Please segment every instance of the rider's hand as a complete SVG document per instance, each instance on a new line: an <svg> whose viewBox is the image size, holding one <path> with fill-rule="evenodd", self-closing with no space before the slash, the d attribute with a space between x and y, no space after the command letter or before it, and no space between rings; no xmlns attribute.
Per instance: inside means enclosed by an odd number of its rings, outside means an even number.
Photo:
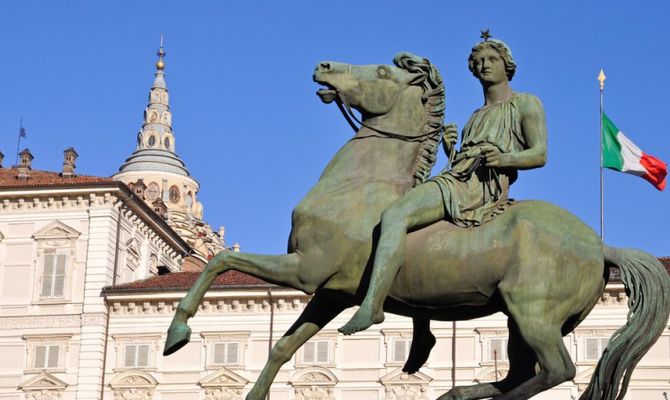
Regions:
<svg viewBox="0 0 670 400"><path fill-rule="evenodd" d="M444 134L443 139L445 143L452 147L456 144L458 136L458 129L456 124L454 123L450 123L445 125L444 126Z"/></svg>
<svg viewBox="0 0 670 400"><path fill-rule="evenodd" d="M501 153L499 149L495 146L491 144L486 144L482 149L481 153L483 157L484 165L492 167L504 167L505 154Z"/></svg>

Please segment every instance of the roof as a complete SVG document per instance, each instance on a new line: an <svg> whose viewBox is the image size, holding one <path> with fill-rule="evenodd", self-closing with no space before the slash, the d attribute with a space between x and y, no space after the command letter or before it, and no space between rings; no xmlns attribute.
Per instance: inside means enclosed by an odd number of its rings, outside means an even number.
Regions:
<svg viewBox="0 0 670 400"><path fill-rule="evenodd" d="M105 287L102 291L108 293L162 291L171 290L187 290L191 288L201 272L177 272L164 275L156 276L147 279L135 281L119 285ZM239 271L229 270L218 276L211 287L213 289L220 289L272 287L277 286L260 279ZM670 257L660 257L659 259L670 275Z"/></svg>
<svg viewBox="0 0 670 400"><path fill-rule="evenodd" d="M670 257L660 257L659 260L664 266L666 270L670 275Z"/></svg>
<svg viewBox="0 0 670 400"><path fill-rule="evenodd" d="M201 272L177 272L148 278L119 285L105 287L102 292L136 292L155 291L178 290L186 290L191 288ZM231 270L225 272L217 277L211 288L215 289L230 288L245 288L274 287L276 286L260 279L238 271Z"/></svg>
<svg viewBox="0 0 670 400"><path fill-rule="evenodd" d="M40 187L52 187L73 186L106 183L114 183L115 181L111 178L83 175L75 175L71 177L63 177L60 173L56 172L30 169L28 179L18 179L18 168L13 167L11 168L0 168L0 189L7 188Z"/></svg>

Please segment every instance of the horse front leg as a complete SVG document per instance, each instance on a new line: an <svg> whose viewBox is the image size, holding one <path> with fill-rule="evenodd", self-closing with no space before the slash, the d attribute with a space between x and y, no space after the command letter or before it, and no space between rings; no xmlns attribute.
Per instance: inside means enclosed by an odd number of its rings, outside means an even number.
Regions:
<svg viewBox="0 0 670 400"><path fill-rule="evenodd" d="M314 291L322 282L311 282L301 278L302 263L301 258L297 253L274 256L239 253L228 251L222 251L209 261L204 270L184 298L180 301L169 329L163 354L168 355L173 353L188 343L190 339L191 331L187 324L187 320L194 316L206 292L210 287L218 275L228 270L235 270L246 273L272 283L290 287L310 293Z"/></svg>
<svg viewBox="0 0 670 400"><path fill-rule="evenodd" d="M299 348L324 327L330 321L351 304L344 299L324 290L316 293L298 319L277 343L273 347L265 365L253 387L246 397L246 400L263 400L267 394L273 381L282 365L289 361Z"/></svg>

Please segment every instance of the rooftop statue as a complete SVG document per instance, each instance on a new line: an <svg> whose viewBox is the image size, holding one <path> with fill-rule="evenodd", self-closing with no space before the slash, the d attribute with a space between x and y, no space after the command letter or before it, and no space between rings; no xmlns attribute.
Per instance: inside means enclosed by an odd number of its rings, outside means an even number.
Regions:
<svg viewBox="0 0 670 400"><path fill-rule="evenodd" d="M575 368L561 337L572 331L587 315L602 295L611 268L619 268L630 298L629 322L613 336L582 399L613 399L624 394L634 366L664 330L670 310L670 278L656 258L641 251L606 247L592 230L573 215L553 205L538 201L509 202L506 195L518 169L538 167L544 163L546 135L541 104L531 95L513 93L509 87L511 53L506 45L487 36L474 48L469 66L484 87L485 105L474 113L464 130L461 150L453 157L452 168L429 179L443 135L448 151L453 154L454 128L442 125L445 107L442 77L429 60L409 53L398 53L392 65L353 65L331 62L317 63L313 79L325 87L317 92L324 103L336 102L354 127L352 108L361 113L361 126L329 163L317 183L293 211L288 254L275 256L223 251L213 258L178 307L167 336L164 355L172 354L189 342L191 331L187 324L217 275L235 269L270 282L315 294L297 321L274 346L266 364L246 399L263 400L280 368L305 343L344 309L363 303L359 313L341 330L350 334L380 320L381 310L414 318L415 334L405 371L415 372L427 358L434 339L429 331L428 320L464 320L503 311L508 317L510 370L506 378L498 382L453 388L438 399L525 399L575 377ZM385 257L378 266L374 257ZM385 226L387 219L396 227Z"/></svg>

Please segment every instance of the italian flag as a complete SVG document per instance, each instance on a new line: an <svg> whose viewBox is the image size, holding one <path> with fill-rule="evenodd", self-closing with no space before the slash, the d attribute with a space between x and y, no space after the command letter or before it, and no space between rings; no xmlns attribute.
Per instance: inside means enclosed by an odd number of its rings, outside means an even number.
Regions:
<svg viewBox="0 0 670 400"><path fill-rule="evenodd" d="M666 186L667 165L659 159L649 155L643 152L619 130L607 116L603 112L603 130L602 134L603 154L603 167L643 177L658 189L662 191Z"/></svg>

